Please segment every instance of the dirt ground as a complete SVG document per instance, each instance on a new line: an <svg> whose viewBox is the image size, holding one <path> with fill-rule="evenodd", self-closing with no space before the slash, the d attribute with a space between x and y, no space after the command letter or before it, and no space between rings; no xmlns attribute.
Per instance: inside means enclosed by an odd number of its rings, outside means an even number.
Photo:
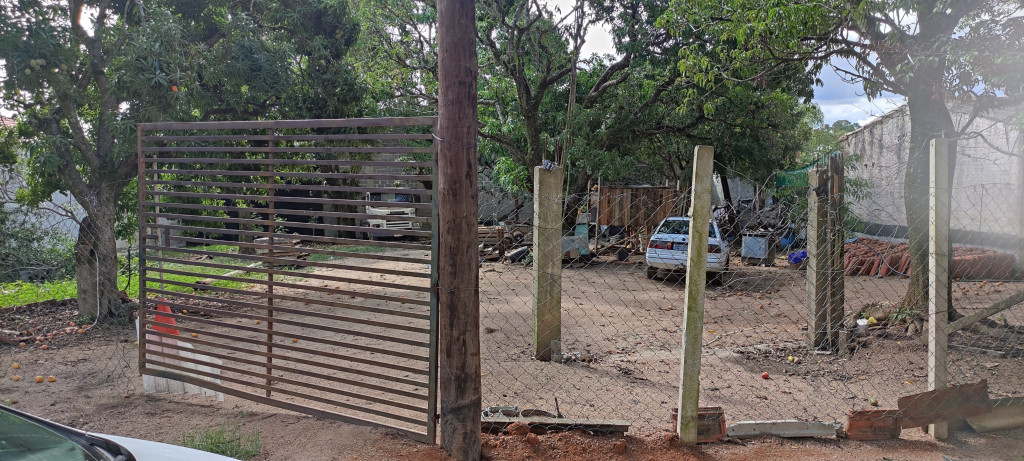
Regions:
<svg viewBox="0 0 1024 461"><path fill-rule="evenodd" d="M960 459L1020 459L1024 430L985 435L959 434L949 443L930 442L916 430L904 431L903 440L879 443L767 439L740 445L711 445L690 452L668 443L666 432L678 392L683 280L648 281L635 256L630 262L604 261L563 271L562 351L566 359L560 363L535 361L531 353L531 270L518 265L484 263L480 283L484 406L507 405L544 410L579 419L621 419L633 425L624 439L567 434L543 434L536 445L512 436L485 436L484 452L494 459L754 459L787 457L797 459L934 459L941 453ZM138 352L132 327L59 334L78 313L65 305L40 307L39 316L50 320L39 334L56 333L44 352L34 341L24 348L0 344L0 400L16 401L19 408L84 429L176 443L185 431L229 422L260 430L266 448L259 459L446 459L439 449L415 443L396 433L315 418L230 396L222 402L203 397L144 394L137 374ZM847 410L867 407L869 398L876 398L882 408L895 408L899 396L927 390L926 350L918 334L908 334L901 328L873 328L852 354L826 355L808 351L803 341L806 325L806 294L803 273L788 269L743 266L734 262L734 272L724 285L707 287L701 404L724 407L727 421L782 419L844 421ZM353 368L368 369L383 363L396 381L367 379L361 382L403 390L403 396L347 384L309 393L316 401L275 393L280 400L326 409L351 414L354 408L383 410L407 419L423 418L421 389L425 337L420 331L427 293L409 293L398 303L372 297L397 293L344 283L289 279L298 288L278 288L276 292L402 312L403 344L376 337L394 330L364 322L381 317L373 311L344 311L355 323L339 321L330 332L296 322L302 317L279 313L274 338L275 348L291 346L296 357L339 365L319 354L343 354L364 361ZM1024 393L1024 362L1018 357L994 357L978 352L950 351L951 376L954 383L988 379L992 398ZM261 310L196 302L189 316L178 321L183 337L197 331L196 342L225 333L243 342L265 340L265 331L252 320ZM907 281L898 278L846 277L847 308L899 300ZM967 313L1024 288L1024 283L986 284L965 281L957 283L957 307ZM275 389L297 390L332 384L331 378L350 376L343 370L298 364L291 371L275 369L275 378L303 380L302 384L274 383ZM317 274L413 285L422 279L321 268ZM951 342L1010 351L1023 347L1009 338L992 343L965 335L952 337ZM0 327L19 330L34 326L32 312L6 314ZM402 268L401 263L347 258L343 263L372 270ZM242 372L262 369L239 350L224 355ZM414 431L417 425L383 418L373 412L356 415ZM329 307L282 301L279 307L337 313ZM228 386L240 386L246 375L225 371L222 377ZM1024 324L1024 308L1006 311L1007 323ZM58 382L36 384L28 377L55 375ZM397 409L373 400L387 398L406 405ZM405 355L395 358L374 350L388 347ZM390 256L425 257L421 252L389 252ZM200 323L199 317L223 322L218 327ZM253 296L231 295L244 302L259 301ZM11 381L15 372L27 379ZM197 351L210 351L197 342Z"/></svg>

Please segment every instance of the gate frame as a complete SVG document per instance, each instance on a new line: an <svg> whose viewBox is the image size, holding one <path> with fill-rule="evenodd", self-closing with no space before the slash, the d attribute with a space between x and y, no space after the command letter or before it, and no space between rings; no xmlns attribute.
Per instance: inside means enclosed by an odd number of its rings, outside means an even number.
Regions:
<svg viewBox="0 0 1024 461"><path fill-rule="evenodd" d="M417 117L285 120L267 121L184 122L137 123L138 204L140 216L139 229L139 321L139 374L179 381L259 403L327 419L360 425L379 426L398 431L415 440L431 444L437 443L438 403L438 280L439 230L438 157L439 153L437 117ZM147 368L147 329L146 313L156 309L147 309L147 303L156 303L157 299L150 300L146 282L147 252L143 249L148 239L145 230L149 227L141 216L146 212L147 178L147 167L145 142L154 140L145 136L147 132L182 130L268 130L267 143L275 143L282 129L420 127L429 126L431 130L430 146L432 179L430 217L433 227L430 231L429 343L427 357L426 434L304 405L273 399L269 387L264 396L171 371ZM273 317L273 298L267 298L268 317ZM268 273L267 287L272 295L273 274ZM268 171L273 173L276 163L267 162ZM273 151L267 150L268 160L274 159ZM274 195L276 188L268 188L268 195ZM267 204L273 214L274 201ZM272 181L278 176L270 175L268 179ZM272 321L268 321L268 328L272 330ZM273 246L273 236L267 246ZM389 139L403 139L401 135ZM272 358L267 356L269 368ZM253 148L252 152L258 152L260 148Z"/></svg>

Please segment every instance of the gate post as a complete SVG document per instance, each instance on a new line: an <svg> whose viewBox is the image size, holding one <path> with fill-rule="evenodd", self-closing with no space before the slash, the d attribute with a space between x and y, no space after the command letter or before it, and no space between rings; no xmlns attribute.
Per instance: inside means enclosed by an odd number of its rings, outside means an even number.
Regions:
<svg viewBox="0 0 1024 461"><path fill-rule="evenodd" d="M949 237L950 219L950 192L949 169L950 155L953 151L950 147L950 141L943 139L933 139L930 144L931 153L929 199L929 298L928 321L928 390L944 389L948 383L947 352L948 335L947 328L950 299L949 257L950 247ZM946 439L948 435L948 426L945 422L929 425L929 433L936 439Z"/></svg>
<svg viewBox="0 0 1024 461"><path fill-rule="evenodd" d="M840 335L845 311L844 244L845 239L844 206L845 175L844 160L841 153L831 156L828 165L830 186L828 208L828 252L829 257L828 266L828 282L827 339L831 351L838 352L844 352L838 350L841 345Z"/></svg>
<svg viewBox="0 0 1024 461"><path fill-rule="evenodd" d="M437 4L439 93L438 108L438 186L439 225L435 232L439 235L438 264L438 337L441 447L456 460L479 460L481 448L481 373L480 350L479 268L477 244L478 195L477 184L478 169L477 148L477 83L478 71L475 36L465 33L476 29L475 0L439 0Z"/></svg>
<svg viewBox="0 0 1024 461"><path fill-rule="evenodd" d="M714 148L710 146L696 146L693 167L691 206L684 307L684 329L682 341L681 364L681 372L676 430L681 443L689 445L697 444L697 435L702 344L707 258L708 235L709 229L713 171Z"/></svg>
<svg viewBox="0 0 1024 461"><path fill-rule="evenodd" d="M560 166L548 171L539 166L534 168L534 185L533 276L533 289L534 293L532 319L532 350L536 360L551 361L553 356L560 353L561 319L561 283L563 188L563 170Z"/></svg>

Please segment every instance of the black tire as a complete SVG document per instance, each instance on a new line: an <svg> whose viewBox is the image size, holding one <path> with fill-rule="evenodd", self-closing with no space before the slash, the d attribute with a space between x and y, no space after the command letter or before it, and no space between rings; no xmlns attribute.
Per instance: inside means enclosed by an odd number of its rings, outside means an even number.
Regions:
<svg viewBox="0 0 1024 461"><path fill-rule="evenodd" d="M655 281L659 272L659 269L652 266L647 266L646 271L646 276L647 278Z"/></svg>

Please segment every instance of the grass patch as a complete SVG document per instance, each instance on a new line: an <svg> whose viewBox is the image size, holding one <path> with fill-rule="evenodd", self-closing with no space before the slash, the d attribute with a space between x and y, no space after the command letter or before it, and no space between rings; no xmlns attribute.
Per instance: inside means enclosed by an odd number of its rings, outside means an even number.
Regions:
<svg viewBox="0 0 1024 461"><path fill-rule="evenodd" d="M243 431L238 423L232 424L224 423L217 426L196 432L187 432L182 435L180 445L185 447L245 460L257 455L261 449L261 438L258 430Z"/></svg>
<svg viewBox="0 0 1024 461"><path fill-rule="evenodd" d="M77 285L74 279L69 280L45 282L16 282L0 285L0 308L18 306L42 301L77 298ZM223 275L233 271L229 269L195 266L184 261L180 263L164 263L162 268L196 274L192 276L163 273L164 282L193 283L213 275ZM216 264L237 266L237 270L243 270L254 261L237 259L231 255L237 254L237 247L230 245L193 246L189 248L221 253L225 255L202 261ZM138 259L133 257L130 263L130 273L124 266L118 278L118 290L123 289L133 300L138 298L139 288ZM392 248L369 245L323 245L315 248L354 253L380 253L392 251ZM236 281L212 280L211 286L238 289L248 289L253 284ZM164 283L164 291L179 293L194 293L193 288L169 283ZM306 259L315 262L323 262L339 259L335 256L313 253ZM164 258L184 258L196 255L180 251L164 250ZM155 262L149 262L147 278L160 279L160 273L156 270L160 265ZM159 289L160 282L149 281L146 287L151 289ZM305 267L295 272L311 272L318 269L314 267ZM240 278L250 277L249 271L231 275ZM255 273L253 283L263 280L265 275Z"/></svg>

